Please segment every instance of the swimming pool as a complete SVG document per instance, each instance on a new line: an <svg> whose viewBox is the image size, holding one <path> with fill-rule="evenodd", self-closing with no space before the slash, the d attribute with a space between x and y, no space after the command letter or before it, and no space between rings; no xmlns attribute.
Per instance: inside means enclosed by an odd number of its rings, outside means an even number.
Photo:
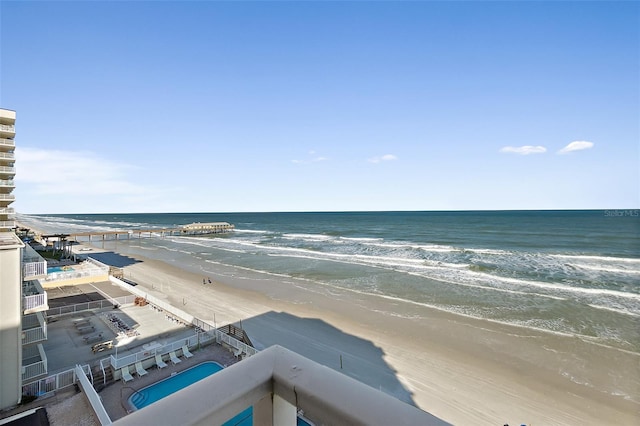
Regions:
<svg viewBox="0 0 640 426"><path fill-rule="evenodd" d="M223 369L221 365L212 361L208 361L190 368L139 390L129 397L128 402L130 406L134 411L143 408L156 402L163 398L205 378ZM253 424L252 419L252 407L249 407L223 424L223 426L250 426ZM297 422L297 426L310 426L310 423L298 417Z"/></svg>
<svg viewBox="0 0 640 426"><path fill-rule="evenodd" d="M128 401L133 410L137 410L145 407L179 390L205 378L223 369L221 365L215 362L209 361L197 365L172 376L141 389L133 394Z"/></svg>
<svg viewBox="0 0 640 426"><path fill-rule="evenodd" d="M50 273L63 272L63 268L58 266L54 267L48 267L47 269L47 273L50 274Z"/></svg>

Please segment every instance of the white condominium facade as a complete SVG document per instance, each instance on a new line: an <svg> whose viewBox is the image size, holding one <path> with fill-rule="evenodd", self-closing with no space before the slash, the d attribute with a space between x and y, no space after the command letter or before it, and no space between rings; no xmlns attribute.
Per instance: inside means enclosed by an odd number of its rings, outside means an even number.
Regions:
<svg viewBox="0 0 640 426"><path fill-rule="evenodd" d="M12 192L14 188L15 164L15 144L14 140L15 132L15 123L16 115L15 111L0 109L0 232L11 230L14 226L14 210L9 206L16 199Z"/></svg>
<svg viewBox="0 0 640 426"><path fill-rule="evenodd" d="M14 144L16 112L0 108L0 410L13 407L22 401L22 385L42 377L47 373L47 360L41 343L47 338L45 317L42 313L48 309L47 297L38 280L46 276L46 262L32 248L21 241L14 232L15 224L14 210L9 206L15 199L13 194L15 170Z"/></svg>

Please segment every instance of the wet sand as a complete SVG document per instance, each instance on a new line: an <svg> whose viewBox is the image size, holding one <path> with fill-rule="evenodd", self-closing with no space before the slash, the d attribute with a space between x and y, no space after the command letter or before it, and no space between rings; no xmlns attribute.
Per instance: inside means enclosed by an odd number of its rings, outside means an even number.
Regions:
<svg viewBox="0 0 640 426"><path fill-rule="evenodd" d="M601 424L635 425L640 421L640 405L606 390L620 387L637 400L640 390L637 385L640 365L637 355L586 343L578 339L463 317L417 305L336 289L317 291L303 283L283 282L276 277L239 278L226 271L222 274L211 273L212 284L208 284L207 275L212 272L190 271L138 255L125 254L140 261L125 267L125 278L133 280L149 292L198 317L220 326L229 323L241 324L258 348L279 344L417 406L453 424L552 424L556 425ZM611 383L612 372L628 371L629 383Z"/></svg>

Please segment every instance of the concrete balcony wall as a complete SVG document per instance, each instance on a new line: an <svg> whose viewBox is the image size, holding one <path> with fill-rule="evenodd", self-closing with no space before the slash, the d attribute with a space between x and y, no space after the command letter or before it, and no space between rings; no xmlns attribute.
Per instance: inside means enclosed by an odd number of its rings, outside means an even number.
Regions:
<svg viewBox="0 0 640 426"><path fill-rule="evenodd" d="M357 425L377 424L382 425L446 425L447 423L432 415L335 371L279 346L273 346L163 399L163 404L152 404L117 421L114 425L135 425L156 423L160 418L165 424L199 425L221 424L249 407L253 406L253 423L263 425L295 426L297 410L303 410L305 417L318 424L340 425L344 424Z"/></svg>
<svg viewBox="0 0 640 426"><path fill-rule="evenodd" d="M14 123L16 119L16 111L8 109L0 108L0 123L6 124L7 123Z"/></svg>

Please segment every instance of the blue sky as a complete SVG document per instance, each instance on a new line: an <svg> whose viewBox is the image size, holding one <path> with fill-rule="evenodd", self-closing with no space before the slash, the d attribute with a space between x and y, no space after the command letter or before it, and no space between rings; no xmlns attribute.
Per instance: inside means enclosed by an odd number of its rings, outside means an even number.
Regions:
<svg viewBox="0 0 640 426"><path fill-rule="evenodd" d="M16 211L23 213L178 212L515 209L639 208L640 204L640 65L639 2L52 2L1 2L0 7L0 107L16 110Z"/></svg>

